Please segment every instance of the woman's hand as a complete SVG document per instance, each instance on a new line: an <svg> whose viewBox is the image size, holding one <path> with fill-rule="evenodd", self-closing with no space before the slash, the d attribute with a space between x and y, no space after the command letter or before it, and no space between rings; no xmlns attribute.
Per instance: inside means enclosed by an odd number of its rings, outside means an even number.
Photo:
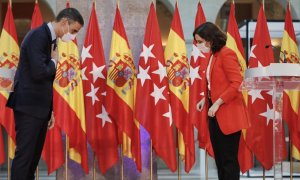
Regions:
<svg viewBox="0 0 300 180"><path fill-rule="evenodd" d="M216 114L216 113L218 110L221 104L222 105L224 103L222 99L220 98L209 108L208 112L208 116L210 117L214 117Z"/></svg>
<svg viewBox="0 0 300 180"><path fill-rule="evenodd" d="M204 98L198 102L196 106L196 107L198 111L202 111L204 107L205 103L205 98Z"/></svg>

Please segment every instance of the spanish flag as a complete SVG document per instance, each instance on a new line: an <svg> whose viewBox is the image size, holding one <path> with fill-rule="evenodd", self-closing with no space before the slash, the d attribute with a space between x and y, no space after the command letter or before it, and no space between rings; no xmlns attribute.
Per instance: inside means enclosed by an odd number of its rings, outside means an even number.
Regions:
<svg viewBox="0 0 300 180"><path fill-rule="evenodd" d="M188 172L190 171L195 162L194 132L192 123L190 119L188 118L189 114L189 65L186 52L186 47L179 12L177 2L169 35L167 44L165 48L165 54L164 52L167 68L167 74L169 81L170 95L170 99L172 110L172 116L175 122L175 126L177 127L178 131L178 143L179 153L183 159L185 163L185 171Z"/></svg>
<svg viewBox="0 0 300 180"><path fill-rule="evenodd" d="M227 39L226 46L234 51L237 55L240 66L240 70L242 75L244 76L245 71L247 67L246 64L246 60L243 47L242 42L237 24L235 16L235 6L233 2L231 4L227 33ZM247 130L242 130L243 134L240 139L238 157L241 171L244 173L253 167L253 156L250 150L247 146L245 141L246 131ZM248 97L246 93L243 100L247 101Z"/></svg>
<svg viewBox="0 0 300 180"><path fill-rule="evenodd" d="M134 109L136 82L136 71L129 44L127 38L124 26L122 20L119 8L117 6L116 11L115 20L113 28L111 44L110 56L107 79L107 84L106 107L110 117L117 125L119 136L119 144L122 144L122 151L123 155L133 159L135 162L138 170L141 171L141 157L140 134L140 130L138 121L134 117Z"/></svg>
<svg viewBox="0 0 300 180"><path fill-rule="evenodd" d="M300 160L300 152L299 154L300 146L300 132L297 126L299 115L298 108L299 110L300 96L300 92L296 90L285 90L283 94L283 120L285 120L289 127L290 141L292 144L292 155L295 159ZM290 9L290 3L288 3L287 8L285 20L285 27L282 42L280 58L280 62L291 63L300 63L298 47L296 40L292 19Z"/></svg>
<svg viewBox="0 0 300 180"><path fill-rule="evenodd" d="M4 23L3 28L0 39L0 67L4 67L12 69L16 69L19 61L19 56L20 52L18 44L17 35L12 12L11 1L8 2L8 7ZM13 159L15 150L15 138L16 138L14 117L12 109L6 108L6 104L9 94L8 92L0 91L0 123L5 129L9 137L9 151L8 153L10 158ZM10 84L6 84L7 82L0 78L1 86L12 85Z"/></svg>
<svg viewBox="0 0 300 180"><path fill-rule="evenodd" d="M88 159L87 148L86 131L85 118L84 99L80 65L80 58L77 45L76 40L66 43L59 40L58 45L59 61L57 67L56 76L54 82L54 114L56 121L57 125L64 131L69 141L68 148L69 158L73 160L77 163L81 165L86 174L88 171Z"/></svg>

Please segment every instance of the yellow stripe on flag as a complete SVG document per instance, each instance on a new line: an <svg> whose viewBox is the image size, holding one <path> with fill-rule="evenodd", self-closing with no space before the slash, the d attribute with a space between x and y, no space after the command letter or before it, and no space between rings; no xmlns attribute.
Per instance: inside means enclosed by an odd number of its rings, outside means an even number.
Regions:
<svg viewBox="0 0 300 180"><path fill-rule="evenodd" d="M8 147L9 151L8 154L11 160L12 159L14 158L16 146L14 142L10 136L8 142Z"/></svg>
<svg viewBox="0 0 300 180"><path fill-rule="evenodd" d="M112 62L113 63L115 64L114 68L109 68L108 71L108 79L107 83L110 87L114 89L114 90L123 101L133 110L133 104L134 104L132 96L134 90L135 89L131 87L134 82L129 80L127 81L124 79L124 83L126 81L124 85L117 86L112 80L113 79L117 78L117 73L124 68L128 68L132 69L127 71L135 74L135 67L133 63L131 50L129 48L125 39L117 33L118 32L113 31L112 36L112 41L110 55L110 66ZM118 82L122 83L122 80L118 81Z"/></svg>
<svg viewBox="0 0 300 180"><path fill-rule="evenodd" d="M300 91L296 90L285 90L285 92L289 97L291 104L291 108L292 106L293 111L297 113L298 112L299 104L300 95Z"/></svg>
<svg viewBox="0 0 300 180"><path fill-rule="evenodd" d="M167 72L170 80L172 81L172 79L175 80L176 72L182 67L180 63L176 65L177 62L182 63L189 69L189 65L186 59L186 48L185 41L175 32L171 29L170 32L167 44L165 51L165 54L166 64L170 64L168 63L171 62L175 65L173 66L171 65L167 66ZM188 81L187 79L183 79L184 83L182 83L178 86L174 86L173 83L169 87L172 92L180 99L186 112L188 113L189 111L189 94ZM176 52L176 55L173 53Z"/></svg>
<svg viewBox="0 0 300 180"><path fill-rule="evenodd" d="M293 145L292 148L292 157L298 160L300 160L300 153L298 149Z"/></svg>
<svg viewBox="0 0 300 180"><path fill-rule="evenodd" d="M286 54L280 53L280 58L283 62L284 59L287 59L291 61L289 62L295 63L299 63L299 52L298 47L296 43L289 35L287 31L284 31L282 42L281 51L285 53Z"/></svg>
<svg viewBox="0 0 300 180"><path fill-rule="evenodd" d="M235 52L238 58L239 63L241 67L242 72L241 70L242 75L244 75L246 68L247 68L246 61L243 56L241 52L240 52L238 48L235 40L231 35L230 33L227 33L227 39L226 46L231 49Z"/></svg>
<svg viewBox="0 0 300 180"><path fill-rule="evenodd" d="M77 45L73 42L65 43L60 40L58 44L59 56L59 62L58 66L62 68L57 70L57 73L60 73L61 69L68 75L60 79L58 83L54 83L54 88L69 105L76 114L76 115L80 121L81 127L85 133L86 131L85 120L84 103L84 97L82 91L83 87L81 79L80 61L79 60L80 58L78 53L78 49Z"/></svg>

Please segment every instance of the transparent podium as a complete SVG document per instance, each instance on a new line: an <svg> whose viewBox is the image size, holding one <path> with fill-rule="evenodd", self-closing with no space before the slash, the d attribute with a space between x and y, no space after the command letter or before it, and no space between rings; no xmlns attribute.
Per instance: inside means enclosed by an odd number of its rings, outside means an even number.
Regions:
<svg viewBox="0 0 300 180"><path fill-rule="evenodd" d="M14 77L16 70L16 68L15 67L11 68L7 67L0 67L0 92L11 92L13 89L13 85Z"/></svg>
<svg viewBox="0 0 300 180"><path fill-rule="evenodd" d="M273 91L273 101L272 99L274 113L273 118L273 153L274 175L275 180L282 179L282 159L281 155L283 146L286 142L282 142L282 138L281 138L283 134L282 127L283 126L282 121L283 97L283 90L300 90L300 64L274 63L269 65L271 66L254 68L247 69L245 73L245 77L240 89L243 90L264 90Z"/></svg>

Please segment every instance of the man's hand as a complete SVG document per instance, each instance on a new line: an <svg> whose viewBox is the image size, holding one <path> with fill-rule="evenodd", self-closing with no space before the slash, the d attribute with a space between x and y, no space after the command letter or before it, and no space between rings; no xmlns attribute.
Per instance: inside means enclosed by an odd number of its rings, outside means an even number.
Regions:
<svg viewBox="0 0 300 180"><path fill-rule="evenodd" d="M54 51L54 44L52 44L51 49L51 58L56 60L56 62L58 58L57 54L58 56L57 51L58 47L57 49L56 47Z"/></svg>
<svg viewBox="0 0 300 180"><path fill-rule="evenodd" d="M196 106L196 107L198 111L202 111L204 107L205 103L205 98L204 98L198 102Z"/></svg>
<svg viewBox="0 0 300 180"><path fill-rule="evenodd" d="M53 111L51 117L51 118L48 123L48 128L49 130L53 128L55 124L55 119Z"/></svg>
<svg viewBox="0 0 300 180"><path fill-rule="evenodd" d="M217 114L216 113L218 110L221 104L222 105L224 103L222 99L220 98L209 108L208 112L208 116L213 117Z"/></svg>

